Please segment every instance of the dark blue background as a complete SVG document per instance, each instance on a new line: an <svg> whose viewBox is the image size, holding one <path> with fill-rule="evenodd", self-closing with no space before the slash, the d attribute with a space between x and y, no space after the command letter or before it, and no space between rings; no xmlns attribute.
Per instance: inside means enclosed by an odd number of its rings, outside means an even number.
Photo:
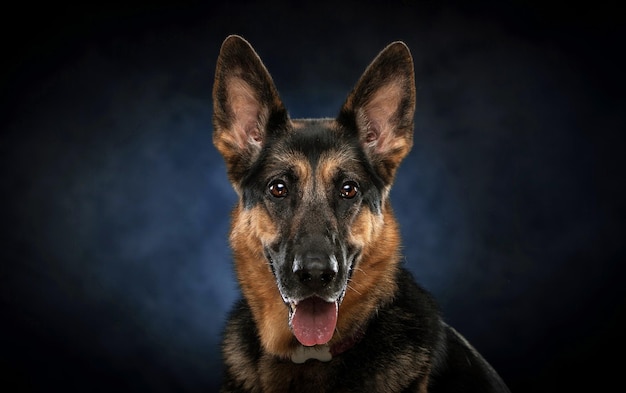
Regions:
<svg viewBox="0 0 626 393"><path fill-rule="evenodd" d="M500 372L513 391L564 391L566 387L602 389L619 380L622 362L606 358L624 350L622 334L625 311L624 258L625 201L624 30L619 11L591 3L578 6L520 2L463 5L434 1L345 2L269 2L232 1L225 4L145 4L70 6L58 4L4 11L2 27L1 123L2 245L0 249L0 362L1 384L17 383L23 391L124 391L191 392L216 390L220 371L219 336L228 309L237 296L226 237L235 194L227 183L224 166L211 141L211 91L214 66L221 41L230 33L242 34L253 44L269 68L292 117L333 116L368 63L390 41L403 39L413 51L418 84L415 147L399 171L392 197L403 235L406 264L440 302L445 318L464 334Z"/></svg>

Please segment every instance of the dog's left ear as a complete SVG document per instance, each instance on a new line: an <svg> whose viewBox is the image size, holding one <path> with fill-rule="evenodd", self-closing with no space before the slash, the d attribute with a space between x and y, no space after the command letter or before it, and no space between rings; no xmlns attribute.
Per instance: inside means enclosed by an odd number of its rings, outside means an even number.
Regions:
<svg viewBox="0 0 626 393"><path fill-rule="evenodd" d="M394 42L381 51L368 67L346 100L337 119L344 132L355 132L366 154L387 186L391 184L397 167L410 150L412 146L415 104L415 85L413 63L409 48L403 42Z"/></svg>

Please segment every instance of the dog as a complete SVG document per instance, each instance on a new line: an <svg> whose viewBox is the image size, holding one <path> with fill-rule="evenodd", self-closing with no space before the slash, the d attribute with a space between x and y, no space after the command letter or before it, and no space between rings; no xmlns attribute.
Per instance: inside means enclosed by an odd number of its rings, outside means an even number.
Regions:
<svg viewBox="0 0 626 393"><path fill-rule="evenodd" d="M249 43L238 35L225 38L218 57L213 90L213 143L224 158L228 178L238 196L229 236L237 279L243 296L230 312L223 335L222 348L224 371L221 392L508 392L506 385L484 358L455 330L443 321L433 297L417 284L409 272L401 266L400 233L388 197L398 167L412 147L416 91L412 56L403 42L390 43L368 66L334 119L291 119L263 62Z"/></svg>

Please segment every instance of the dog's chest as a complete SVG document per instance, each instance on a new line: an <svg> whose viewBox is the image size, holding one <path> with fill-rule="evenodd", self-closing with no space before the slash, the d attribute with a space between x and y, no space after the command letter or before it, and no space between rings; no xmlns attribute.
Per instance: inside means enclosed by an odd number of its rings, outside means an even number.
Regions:
<svg viewBox="0 0 626 393"><path fill-rule="evenodd" d="M286 392L317 393L327 391L336 391L336 387L337 373L342 366L339 364L332 364L337 362L323 362L316 360L309 360L303 364L296 364L288 360L266 359L261 360L259 370L263 392L273 393Z"/></svg>

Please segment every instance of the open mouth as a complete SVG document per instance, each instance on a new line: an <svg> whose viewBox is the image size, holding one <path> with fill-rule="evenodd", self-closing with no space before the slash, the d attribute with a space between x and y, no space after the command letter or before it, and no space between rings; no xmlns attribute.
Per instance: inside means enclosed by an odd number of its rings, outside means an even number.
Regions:
<svg viewBox="0 0 626 393"><path fill-rule="evenodd" d="M338 306L338 302L328 302L316 296L313 296L297 302L290 302L290 325L296 338L302 345L307 346L322 345L328 343L331 339L334 333L337 322Z"/></svg>

